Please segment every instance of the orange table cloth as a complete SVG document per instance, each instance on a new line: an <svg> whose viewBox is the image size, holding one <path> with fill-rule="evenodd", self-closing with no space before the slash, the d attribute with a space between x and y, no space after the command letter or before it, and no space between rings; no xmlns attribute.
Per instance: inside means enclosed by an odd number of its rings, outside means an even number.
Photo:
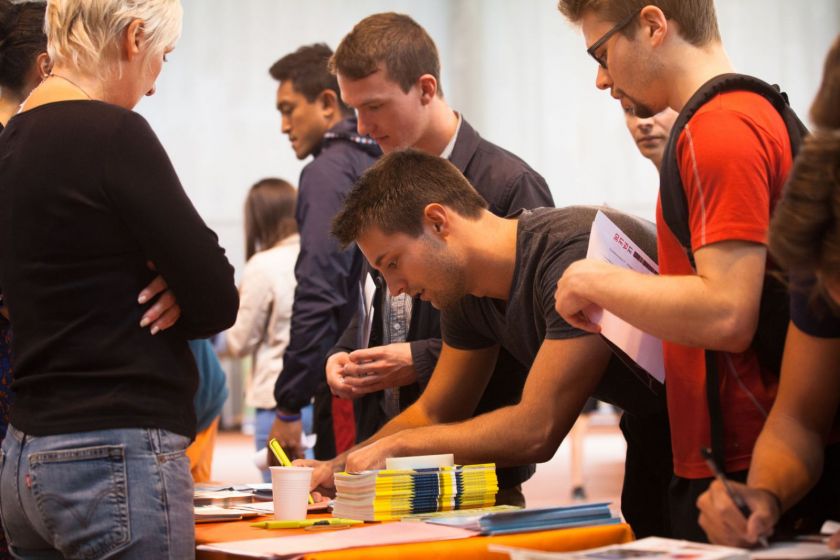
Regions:
<svg viewBox="0 0 840 560"><path fill-rule="evenodd" d="M475 537L458 540L348 549L337 551L310 553L303 557L308 560L339 560L363 558L367 560L425 560L441 558L454 558L466 560L481 559L505 559L508 555L488 552L488 544L496 544L550 551L572 551L633 541L633 533L627 524L612 525L543 531L486 537ZM254 520L200 524L196 525L196 545L200 544L304 534L302 529L278 530L268 530L249 527ZM224 553L197 551L197 560L240 560L238 556ZM331 517L326 514L309 516L313 518Z"/></svg>

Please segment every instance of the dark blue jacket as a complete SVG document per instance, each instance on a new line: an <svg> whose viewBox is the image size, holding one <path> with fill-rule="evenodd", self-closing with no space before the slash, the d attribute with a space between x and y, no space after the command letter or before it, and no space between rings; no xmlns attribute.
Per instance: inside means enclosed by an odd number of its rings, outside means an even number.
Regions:
<svg viewBox="0 0 840 560"><path fill-rule="evenodd" d="M313 159L303 170L300 177L296 217L300 234L300 251L295 270L297 285L294 298L289 344L284 355L283 370L276 383L274 394L278 407L291 411L298 410L309 403L318 385L324 382L324 365L328 350L334 345L356 311L360 297L359 282L364 258L355 245L342 251L331 233L331 224L356 180L382 153L373 140L356 134L356 117L348 117L328 131Z"/></svg>
<svg viewBox="0 0 840 560"><path fill-rule="evenodd" d="M554 207L553 198L543 177L515 155L482 138L466 121L463 119L450 160L464 175L488 203L490 212L500 216L507 216L523 208ZM418 383L400 388L400 406L402 410L416 400L429 381L441 351L440 315L430 303L414 297L411 321L407 338L411 345L412 358L418 377ZM509 353L502 349L492 377L475 411L475 415L518 403L530 364L519 364ZM381 393L375 393L358 399L355 408L357 419L357 441L362 441L377 431L387 420L380 405ZM520 467L500 468L498 472L500 486L507 489L528 479L535 471L534 464ZM381 299L384 291L384 283L380 282L374 298L372 327L368 347L382 345ZM358 349L358 316L354 318L331 353Z"/></svg>

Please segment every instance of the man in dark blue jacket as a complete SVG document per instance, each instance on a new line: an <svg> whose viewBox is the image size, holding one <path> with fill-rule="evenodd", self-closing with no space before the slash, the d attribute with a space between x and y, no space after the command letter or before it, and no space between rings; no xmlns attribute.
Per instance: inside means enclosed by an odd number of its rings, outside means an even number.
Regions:
<svg viewBox="0 0 840 560"><path fill-rule="evenodd" d="M288 136L298 159L314 158L301 172L296 216L301 240L301 248L295 271L297 286L294 298L290 340L284 356L284 364L275 386L277 409L269 437L276 437L291 458L302 457L300 410L315 398L316 457L326 459L336 456L336 440L352 444L353 432L352 409L342 434L342 423L333 421L331 395L324 381L323 368L328 350L334 345L354 314L360 301L360 280L363 260L357 248L342 250L330 235L330 223L356 179L381 153L375 142L356 133L357 124L352 112L341 100L336 80L326 68L333 51L323 43L302 47L277 61L270 69L270 74L278 81L277 106L282 118L282 132Z"/></svg>
<svg viewBox="0 0 840 560"><path fill-rule="evenodd" d="M385 12L364 19L342 40L331 63L341 88L342 100L357 110L359 133L372 136L386 153L410 147L451 160L485 199L491 211L501 217L522 209L553 205L551 194L543 178L518 157L481 138L459 113L452 110L444 99L440 85L440 64L436 46L425 30L408 16ZM362 441L416 399L427 384L441 352L440 315L429 303L406 295L390 297L381 280L374 298L372 313L357 317L327 360L327 379L336 395L361 399L357 401L357 441ZM504 351L500 355L493 375L474 412L480 413L517 403L529 368ZM500 502L523 504L520 485L534 473L533 464L499 469ZM338 469L344 463L341 455L331 464Z"/></svg>

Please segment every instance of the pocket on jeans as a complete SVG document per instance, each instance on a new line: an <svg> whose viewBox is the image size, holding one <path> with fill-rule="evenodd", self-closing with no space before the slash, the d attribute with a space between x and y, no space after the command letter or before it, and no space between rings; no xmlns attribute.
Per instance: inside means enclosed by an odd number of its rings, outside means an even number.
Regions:
<svg viewBox="0 0 840 560"><path fill-rule="evenodd" d="M105 445L91 447L32 453L28 457L33 496L43 521L54 537L53 545L67 558L73 560L92 560L112 552L128 544L130 540L128 496L124 447L120 445Z"/></svg>
<svg viewBox="0 0 840 560"><path fill-rule="evenodd" d="M154 435L157 439L157 443L155 452L159 462L163 462L177 460L186 455L186 450L190 444L190 439L185 436L157 428Z"/></svg>

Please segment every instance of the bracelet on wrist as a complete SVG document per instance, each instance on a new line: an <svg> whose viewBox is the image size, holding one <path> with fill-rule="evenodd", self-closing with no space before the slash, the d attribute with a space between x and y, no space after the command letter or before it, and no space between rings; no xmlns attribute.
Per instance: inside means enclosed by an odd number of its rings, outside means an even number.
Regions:
<svg viewBox="0 0 840 560"><path fill-rule="evenodd" d="M779 496L775 492L770 490L766 488L759 488L768 494L773 500L777 508L778 515L780 516L784 512L782 502Z"/></svg>
<svg viewBox="0 0 840 560"><path fill-rule="evenodd" d="M288 414L284 414L277 410L276 414L276 418L282 422L295 422L301 420L301 414L299 413Z"/></svg>

